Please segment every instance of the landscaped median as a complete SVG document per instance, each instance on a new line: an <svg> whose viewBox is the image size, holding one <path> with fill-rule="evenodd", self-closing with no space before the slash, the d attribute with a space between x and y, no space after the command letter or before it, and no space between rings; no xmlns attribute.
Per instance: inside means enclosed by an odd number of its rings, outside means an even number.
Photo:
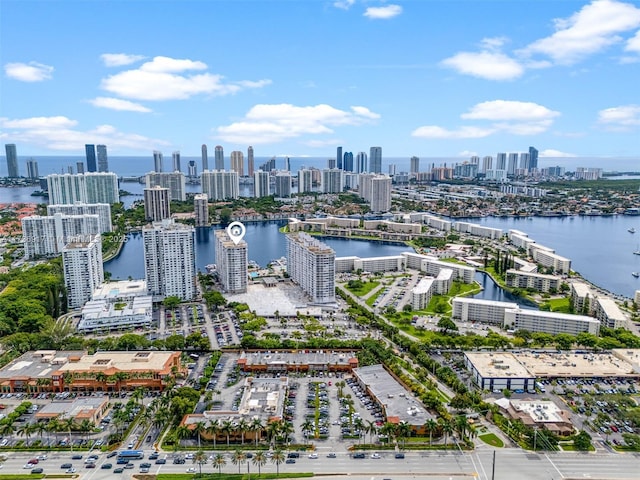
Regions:
<svg viewBox="0 0 640 480"><path fill-rule="evenodd" d="M259 475L256 473L230 474L224 473L220 474L216 473L204 473L201 475L197 473L193 474L160 474L156 475L138 474L132 476L139 480L186 480L195 478L207 480L238 480L265 479L307 478L315 476L310 472L300 472L298 473L263 473ZM6 480L25 480L23 479L15 479L11 478ZM34 476L25 478L33 478Z"/></svg>

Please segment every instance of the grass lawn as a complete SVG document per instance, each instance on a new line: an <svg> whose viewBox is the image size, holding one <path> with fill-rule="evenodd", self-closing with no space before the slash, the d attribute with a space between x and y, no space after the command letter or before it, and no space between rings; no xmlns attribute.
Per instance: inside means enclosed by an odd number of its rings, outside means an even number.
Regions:
<svg viewBox="0 0 640 480"><path fill-rule="evenodd" d="M179 480L200 479L209 480L249 480L250 477L254 479L298 478L305 477L312 477L315 475L309 472L293 473L287 473L280 471L279 476L275 473L263 473L258 476L257 472L251 472L251 475L245 473L239 474L222 473L220 476L218 473L204 473L200 476L198 473L194 474L158 474L156 477L157 480ZM6 480L15 480L13 475L11 479ZM35 476L31 476L33 479Z"/></svg>
<svg viewBox="0 0 640 480"><path fill-rule="evenodd" d="M370 307L372 307L378 297L380 297L384 289L381 289L374 293L365 300L365 303Z"/></svg>
<svg viewBox="0 0 640 480"><path fill-rule="evenodd" d="M501 448L504 447L504 442L498 437L494 434L492 433L486 433L488 434L479 435L478 439L479 438L486 443L492 446Z"/></svg>
<svg viewBox="0 0 640 480"><path fill-rule="evenodd" d="M551 311L556 312L569 313L571 307L570 298L566 297L562 297L564 298L551 299L544 302L550 304Z"/></svg>
<svg viewBox="0 0 640 480"><path fill-rule="evenodd" d="M355 295L361 297L366 295L379 285L380 283L376 281L369 281L367 282L362 282L362 287L357 289L353 289L349 287L349 283L345 284L345 288Z"/></svg>

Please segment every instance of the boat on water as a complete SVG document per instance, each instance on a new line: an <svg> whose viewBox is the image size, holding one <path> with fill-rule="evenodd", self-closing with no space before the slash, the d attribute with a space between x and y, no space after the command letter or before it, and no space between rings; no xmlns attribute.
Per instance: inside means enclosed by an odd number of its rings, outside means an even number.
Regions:
<svg viewBox="0 0 640 480"><path fill-rule="evenodd" d="M634 227L632 227L628 229L628 232L633 234L636 231Z"/></svg>
<svg viewBox="0 0 640 480"><path fill-rule="evenodd" d="M640 277L640 273L636 272L632 272L632 276L636 278Z"/></svg>

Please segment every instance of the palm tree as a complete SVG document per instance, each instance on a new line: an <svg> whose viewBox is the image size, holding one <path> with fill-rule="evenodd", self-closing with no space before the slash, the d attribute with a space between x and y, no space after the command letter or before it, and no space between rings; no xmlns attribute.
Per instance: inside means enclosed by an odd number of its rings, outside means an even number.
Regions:
<svg viewBox="0 0 640 480"><path fill-rule="evenodd" d="M231 432L235 430L235 428L232 421L228 419L228 420L223 421L221 428L222 434L223 432L226 436L227 447L229 447L230 441L230 436Z"/></svg>
<svg viewBox="0 0 640 480"><path fill-rule="evenodd" d="M261 437L261 433L264 428L264 424L262 422L260 418L256 417L251 422L251 429L254 433L254 439L256 447L258 443L258 439Z"/></svg>
<svg viewBox="0 0 640 480"><path fill-rule="evenodd" d="M448 442L448 437L453 433L454 429L453 425L451 421L443 420L441 419L440 425L442 429L445 438L444 442L445 448Z"/></svg>
<svg viewBox="0 0 640 480"><path fill-rule="evenodd" d="M175 451L177 451L179 447L180 443L180 440L185 439L191 436L192 432L187 425L181 425L176 428L175 433Z"/></svg>
<svg viewBox="0 0 640 480"><path fill-rule="evenodd" d="M194 431L197 435L198 439L198 448L202 447L201 446L201 433L205 431L206 430L206 426L205 422L200 421L194 424Z"/></svg>
<svg viewBox="0 0 640 480"><path fill-rule="evenodd" d="M78 429L80 432L85 434L85 439L88 440L88 434L94 429L94 425L90 420L86 419L85 419L78 425Z"/></svg>
<svg viewBox="0 0 640 480"><path fill-rule="evenodd" d="M223 455L219 453L214 456L214 457L212 461L212 465L217 468L218 468L219 472L219 475L221 475L221 468L226 465L226 461L224 455Z"/></svg>
<svg viewBox="0 0 640 480"><path fill-rule="evenodd" d="M273 454L271 458L271 462L275 464L277 469L277 476L279 476L279 465L285 461L285 456L281 449L276 449L273 453Z"/></svg>
<svg viewBox="0 0 640 480"><path fill-rule="evenodd" d="M199 468L199 476L202 476L202 465L205 465L207 462L207 456L203 450L198 450L195 454L193 458L193 463L197 464Z"/></svg>
<svg viewBox="0 0 640 480"><path fill-rule="evenodd" d="M277 437L279 433L281 424L280 421L271 421L271 422L267 424L267 434L269 439L271 443L275 445Z"/></svg>
<svg viewBox="0 0 640 480"><path fill-rule="evenodd" d="M238 423L236 428L240 431L241 437L241 445L244 445L244 436L247 431L249 431L250 425L248 421L243 417L242 416Z"/></svg>
<svg viewBox="0 0 640 480"><path fill-rule="evenodd" d="M143 400L145 394L145 390L141 387L137 387L133 392L131 396L131 399L137 402L138 401L142 404L142 398Z"/></svg>
<svg viewBox="0 0 640 480"><path fill-rule="evenodd" d="M0 436L9 436L14 434L16 430L16 428L10 423L5 423L0 425Z"/></svg>
<svg viewBox="0 0 640 480"><path fill-rule="evenodd" d="M370 434L370 443L373 444L373 435L378 432L377 431L377 426L374 420L368 420L366 421L365 432L369 434Z"/></svg>
<svg viewBox="0 0 640 480"><path fill-rule="evenodd" d="M403 449L405 448L406 444L406 438L410 436L412 432L412 428L410 424L407 422L403 422L398 423L397 433L398 431L398 436L402 439L403 443Z"/></svg>
<svg viewBox="0 0 640 480"><path fill-rule="evenodd" d="M32 428L31 428L30 424L23 424L17 431L16 433L20 436L25 436L26 438L26 446L30 445L29 444L29 438L32 432Z"/></svg>
<svg viewBox="0 0 640 480"><path fill-rule="evenodd" d="M247 459L246 455L244 451L239 449L236 449L233 453L231 459L231 460L234 465L238 464L238 474L240 474L240 468L242 463Z"/></svg>
<svg viewBox="0 0 640 480"><path fill-rule="evenodd" d="M436 431L438 427L438 423L432 418L431 418L426 421L424 425L425 429L429 432L429 444L431 447L432 443L432 438L433 432L435 432Z"/></svg>
<svg viewBox="0 0 640 480"><path fill-rule="evenodd" d="M42 443L42 438L44 433L48 431L46 422L37 422L34 424L34 432L40 435L40 440Z"/></svg>
<svg viewBox="0 0 640 480"><path fill-rule="evenodd" d="M53 432L54 434L54 438L57 445L58 440L57 433L60 429L59 428L59 421L57 417L51 419L46 423L47 431L48 433Z"/></svg>
<svg viewBox="0 0 640 480"><path fill-rule="evenodd" d="M288 422L284 421L281 421L281 425L279 431L279 433L284 442L287 443L289 442L289 438L290 434L294 432L294 429L292 424Z"/></svg>
<svg viewBox="0 0 640 480"><path fill-rule="evenodd" d="M455 418L454 427L456 432L461 440L464 440L466 434L469 427L468 418L464 415L460 415Z"/></svg>
<svg viewBox="0 0 640 480"><path fill-rule="evenodd" d="M315 426L313 421L308 418L302 423L301 428L303 433L306 441L308 441L309 435L309 434L315 430Z"/></svg>
<svg viewBox="0 0 640 480"><path fill-rule="evenodd" d="M61 430L68 432L69 436L69 441L70 451L73 451L73 442L71 438L71 430L77 428L77 427L73 418L71 417L66 417L60 422L59 426Z"/></svg>
<svg viewBox="0 0 640 480"><path fill-rule="evenodd" d="M265 465L267 461L267 458L264 452L260 451L257 451L252 460L253 464L258 467L258 476L262 475L261 474L261 467Z"/></svg>
<svg viewBox="0 0 640 480"><path fill-rule="evenodd" d="M218 421L219 420L213 420L208 423L208 424L206 428L206 433L212 435L214 447L214 451L216 449L216 445L217 437L218 433L220 433L220 425Z"/></svg>
<svg viewBox="0 0 640 480"><path fill-rule="evenodd" d="M363 436L364 431L365 427L363 419L361 417L357 417L353 422L354 427L358 433L359 441L360 441Z"/></svg>

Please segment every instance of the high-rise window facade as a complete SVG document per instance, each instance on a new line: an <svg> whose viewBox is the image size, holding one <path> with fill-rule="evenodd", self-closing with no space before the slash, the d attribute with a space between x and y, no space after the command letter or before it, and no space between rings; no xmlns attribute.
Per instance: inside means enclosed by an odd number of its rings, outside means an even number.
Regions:
<svg viewBox="0 0 640 480"><path fill-rule="evenodd" d="M97 154L98 170L100 172L108 172L109 170L108 162L107 149L106 145L96 145Z"/></svg>
<svg viewBox="0 0 640 480"><path fill-rule="evenodd" d="M87 170L89 172L97 172L96 154L95 145L91 144L86 144L85 147L86 158Z"/></svg>
<svg viewBox="0 0 640 480"><path fill-rule="evenodd" d="M215 230L215 257L218 277L224 291L230 293L243 293L247 291L248 275L248 251L247 244L243 239L236 244L230 238L225 230Z"/></svg>
<svg viewBox="0 0 640 480"><path fill-rule="evenodd" d="M287 235L287 270L292 280L298 284L306 294L310 296L313 303L335 303L335 251L323 243L305 233L295 233Z"/></svg>
<svg viewBox="0 0 640 480"><path fill-rule="evenodd" d="M370 155L369 159L370 165L370 172L380 174L382 171L382 147L370 147Z"/></svg>
<svg viewBox="0 0 640 480"><path fill-rule="evenodd" d="M239 196L239 177L238 173L233 171L215 170L211 171L206 171L201 174L201 183L203 193L207 195L208 199L213 201L220 200L237 199Z"/></svg>
<svg viewBox="0 0 640 480"><path fill-rule="evenodd" d="M231 151L231 170L237 172L240 177L244 176L244 159L242 151Z"/></svg>
<svg viewBox="0 0 640 480"><path fill-rule="evenodd" d="M17 154L17 149L15 144L6 144L5 147L7 166L8 177L15 178L19 177L19 172Z"/></svg>
<svg viewBox="0 0 640 480"><path fill-rule="evenodd" d="M219 145L215 147L215 169L218 170L223 170L225 169L224 158L224 151L222 146Z"/></svg>

